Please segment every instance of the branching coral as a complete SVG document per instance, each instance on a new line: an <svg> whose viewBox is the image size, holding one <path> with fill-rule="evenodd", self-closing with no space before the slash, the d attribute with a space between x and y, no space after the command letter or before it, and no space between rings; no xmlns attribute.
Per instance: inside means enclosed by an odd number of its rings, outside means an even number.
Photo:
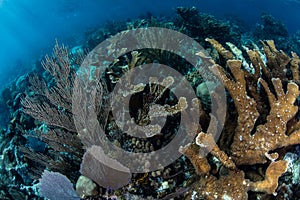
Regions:
<svg viewBox="0 0 300 200"><path fill-rule="evenodd" d="M266 156L276 156L274 155L269 155L268 152L275 149L292 144L299 143L300 135L296 132L289 136L285 135L287 122L293 118L298 110L298 107L293 105L299 94L298 86L294 83L288 83L287 92L284 93L280 79L272 79L273 84L275 89L277 98L275 96L270 90L267 83L262 79L258 79L264 88L268 96L271 108L266 123L257 127L256 131L252 136L251 133L259 115L259 114L256 108L256 104L255 100L247 95L246 88L246 84L243 71L241 71L241 62L236 60L229 60L227 63L236 81L230 80L220 66L215 65L212 70L217 70L220 72L222 81L232 97L238 112L238 125L235 130L234 140L231 149L233 158L238 165L245 164L253 164L266 162ZM294 136L295 134L299 136Z"/></svg>
<svg viewBox="0 0 300 200"><path fill-rule="evenodd" d="M226 128L222 134L229 134L233 135L233 140L229 148L228 155L222 150L218 146L212 135L208 133L200 132L196 138L195 144L189 144L185 147L181 147L180 151L190 159L196 171L201 176L200 181L194 183L188 197L196 197L208 199L248 199L247 191L263 192L269 194L276 194L276 189L278 185L278 179L287 169L287 162L282 160L277 159L281 156L275 151L276 149L300 143L300 130L298 124L296 115L298 111L298 107L295 103L299 95L299 88L297 84L299 78L298 71L299 57L293 52L291 58L283 52L276 49L273 41L262 42L264 47L264 54L267 59L266 63L262 58L262 53L258 50L246 50L252 64L245 66L246 60L235 60L234 54L227 50L214 39L206 39L212 45L227 62L227 69L215 63L210 69L220 78L232 99L238 116L236 125L233 133L226 133ZM253 181L245 178L245 173L242 166L248 165L263 164L270 163L266 168L264 180ZM218 173L219 179L212 173L210 162L202 153L208 147L212 148L210 153L222 163L224 167ZM289 128L287 125L291 120L294 125L293 129ZM249 66L253 68L252 72L245 69ZM292 73L292 77L287 75ZM262 94L266 94L267 98ZM264 104L268 104L267 108Z"/></svg>
<svg viewBox="0 0 300 200"><path fill-rule="evenodd" d="M196 171L201 177L199 182L195 182L192 186L187 197L189 199L194 196L211 200L218 199L248 199L248 191L264 192L270 194L276 194L276 189L278 185L278 178L286 171L287 167L287 161L278 161L272 162L269 166L266 171L265 179L262 181L253 182L245 178L245 175L243 171L236 168L234 164L231 160L223 151L220 150L216 151L223 156L220 157L216 156L228 169L223 169L220 178L218 178L210 173L211 168L207 159L207 158L199 156L199 152L201 149L196 144L190 144L181 148L180 151L188 157L191 161ZM198 137L204 135L208 135L210 138L209 134L200 133ZM216 155L215 151L213 154ZM201 145L202 143L198 143Z"/></svg>

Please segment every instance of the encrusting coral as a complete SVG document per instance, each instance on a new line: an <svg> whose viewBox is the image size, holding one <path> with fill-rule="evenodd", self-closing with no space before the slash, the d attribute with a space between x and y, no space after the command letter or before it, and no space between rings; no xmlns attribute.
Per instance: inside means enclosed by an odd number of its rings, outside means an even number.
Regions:
<svg viewBox="0 0 300 200"><path fill-rule="evenodd" d="M286 172L288 165L287 161L279 160L283 157L276 152L277 149L291 145L300 144L300 134L299 123L296 115L298 111L298 105L295 103L299 95L299 88L297 84L299 80L298 70L299 58L296 54L292 52L292 58L283 52L276 49L273 41L268 41L262 42L264 49L264 55L258 49L254 50L246 49L251 62L250 65L245 66L246 60L235 60L234 53L227 50L214 39L206 39L219 53L227 63L227 69L215 63L210 69L221 80L232 99L238 116L234 131L230 133L224 133L228 129L224 129L222 134L233 134L233 140L229 148L226 152L220 149L214 140L214 137L209 133L199 132L194 143L185 146L180 148L180 152L190 159L200 179L191 186L187 199L196 199L200 198L209 199L248 199L248 191L262 192L276 195L276 191L279 177ZM269 163L265 170L264 180L253 181L245 177L245 171L243 171L243 166L260 164ZM218 173L212 172L211 165L207 157L201 155L204 150L210 148L210 153L221 162L224 167L219 169ZM252 72L245 69L250 66L252 68ZM266 56L266 61L262 58ZM264 104L268 104L267 108Z"/></svg>

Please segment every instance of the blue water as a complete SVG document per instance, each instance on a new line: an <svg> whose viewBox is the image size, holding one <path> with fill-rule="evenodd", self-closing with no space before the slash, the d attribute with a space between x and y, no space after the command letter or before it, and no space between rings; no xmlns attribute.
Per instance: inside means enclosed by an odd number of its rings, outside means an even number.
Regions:
<svg viewBox="0 0 300 200"><path fill-rule="evenodd" d="M80 43L80 38L88 28L99 26L109 20L125 20L129 18L135 18L150 11L154 15L171 16L175 14L175 7L180 6L195 6L202 12L212 14L221 19L227 17L233 17L241 19L249 29L254 28L259 19L262 12L267 12L284 22L288 28L290 35L300 29L300 0L192 0L122 0L112 0L108 1L100 0L0 0L0 86L2 87L12 80L28 71L32 68L32 64L42 55L49 52L53 46L57 37L60 43L65 43L71 46Z"/></svg>

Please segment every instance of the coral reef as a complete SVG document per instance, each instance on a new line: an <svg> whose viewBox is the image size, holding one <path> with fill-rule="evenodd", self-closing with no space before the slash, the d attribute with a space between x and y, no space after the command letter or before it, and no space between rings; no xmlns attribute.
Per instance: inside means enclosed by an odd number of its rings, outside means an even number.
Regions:
<svg viewBox="0 0 300 200"><path fill-rule="evenodd" d="M299 151L300 135L299 108L299 56L299 33L290 38L283 24L268 15L263 15L264 25L256 27L255 38L251 38L246 42L242 40L254 34L242 34L238 27L230 22L219 20L212 16L198 12L196 8L185 8L179 7L174 21L148 15L144 19L122 22L111 22L96 30L87 31L86 41L70 50L64 46L55 45L53 56L47 56L34 72L20 78L2 92L1 110L10 114L7 127L0 130L0 164L1 176L0 199L42 199L42 196L53 197L53 190L57 190L64 197L88 199L253 199L299 199ZM159 63L171 66L185 76L197 94L197 102L201 102L200 121L192 130L196 130L195 141L178 149L183 155L169 166L153 172L130 174L121 166L123 173L106 173L108 167L98 162L104 155L97 145L89 146L95 143L95 135L87 134L90 138L80 135L75 127L72 110L72 94L74 86L74 78L88 49L92 49L101 42L119 31L151 26L164 27L185 33L203 45L211 57L199 52L195 54L212 64L211 70L227 89L227 110L223 109L223 105L218 105L219 112L227 112L226 121L220 137L217 141L208 130L208 124L212 123L216 129L219 125L216 116L210 115L211 103L215 94L207 88L219 88L213 81L204 82L199 72L192 70L190 64L173 53L150 49L129 52L121 56L110 65L101 81L106 87L99 87L96 94L98 101L97 119L103 126L106 137L117 146L132 152L149 152L157 150L170 142L176 133L181 113L189 108L185 98L177 98L164 88L174 83L172 76L160 81L155 76L152 81L157 84L136 85L132 91L125 91L134 93L130 109L134 123L145 125L150 122L149 113L168 117L167 123L160 134L146 128L140 131L147 133L150 138L144 139L131 136L120 130L116 121L105 105L107 95L126 72L142 64ZM80 71L82 75L97 76L99 71L95 67L85 72ZM107 158L107 163L115 166L116 160ZM262 41L258 44L251 43L263 39L275 39ZM287 51L293 50L290 55L276 48ZM154 102L166 106L153 106ZM110 181L117 177L121 182ZM127 185L119 189L113 190L127 183ZM60 182L63 187L57 188Z"/></svg>
<svg viewBox="0 0 300 200"><path fill-rule="evenodd" d="M220 43L225 44L225 42L230 42L238 44L241 38L241 32L238 26L228 21L216 19L214 16L199 12L197 8L195 7L188 8L184 7L179 7L175 9L177 10L178 17L175 21L175 26L181 27L182 31L191 37L195 38L200 44L206 46L203 42L205 38L209 37L218 40Z"/></svg>
<svg viewBox="0 0 300 200"><path fill-rule="evenodd" d="M283 50L287 51L290 50L290 45L292 44L287 43L287 40L289 36L288 31L285 25L280 21L276 19L272 16L270 14L264 13L261 15L261 19L263 23L264 24L257 24L255 29L253 33L255 39L258 40L270 40L270 39L274 40L278 47Z"/></svg>

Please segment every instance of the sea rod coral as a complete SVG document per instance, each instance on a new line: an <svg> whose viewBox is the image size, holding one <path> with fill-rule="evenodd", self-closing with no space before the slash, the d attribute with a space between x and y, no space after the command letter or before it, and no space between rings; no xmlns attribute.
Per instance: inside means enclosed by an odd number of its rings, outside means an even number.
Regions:
<svg viewBox="0 0 300 200"><path fill-rule="evenodd" d="M296 115L298 111L298 106L296 101L299 95L299 69L298 71L299 60L298 56L292 52L292 58L283 52L276 49L273 41L268 41L262 42L264 49L264 53L261 53L259 49L251 50L245 48L251 63L250 65L245 66L246 60L235 60L236 52L233 47L230 51L225 48L214 39L206 39L219 53L226 62L226 67L214 63L210 69L218 76L226 88L234 104L238 116L236 122L228 125L234 127L230 129L224 129L222 134L227 135L232 135L232 141L226 149L220 149L213 137L210 133L199 132L194 143L192 143L180 148L180 151L190 159L198 174L201 178L192 185L187 198L222 199L248 199L248 191L261 192L276 195L276 190L278 186L278 178L287 171L288 164L276 150L282 148L300 143L300 131L298 119ZM265 164L266 168L263 179L253 181L245 177L247 166L251 166L255 167L258 164ZM211 154L221 162L224 166L217 173L212 170L211 164L206 157L200 156L199 152L208 147L212 147ZM253 69L252 73L244 68L249 66ZM262 59L266 56L266 62Z"/></svg>

